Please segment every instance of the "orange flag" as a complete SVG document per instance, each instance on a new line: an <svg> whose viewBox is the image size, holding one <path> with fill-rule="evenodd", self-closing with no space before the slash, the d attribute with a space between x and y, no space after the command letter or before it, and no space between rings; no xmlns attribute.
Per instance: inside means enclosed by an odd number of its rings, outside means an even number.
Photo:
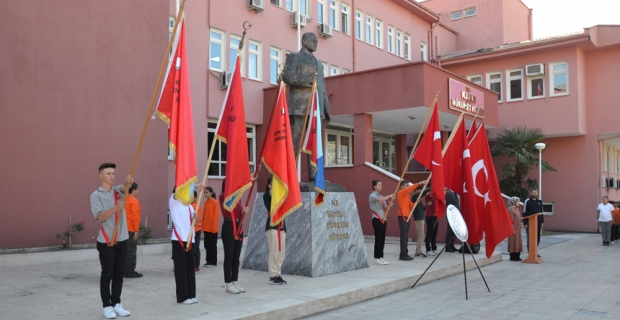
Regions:
<svg viewBox="0 0 620 320"><path fill-rule="evenodd" d="M231 213L245 191L251 187L251 178L248 151L245 114L240 69L240 57L237 56L236 64L221 115L218 124L215 138L221 141L227 145L226 158L226 177L223 207ZM232 224L236 228L235 219Z"/></svg>
<svg viewBox="0 0 620 320"><path fill-rule="evenodd" d="M283 221L285 217L292 213L302 206L301 197L291 134L288 111L284 86L280 84L278 92L276 106L273 110L271 117L271 126L267 128L264 145L264 150L270 150L262 155L262 161L267 169L273 176L271 195L272 197L271 208L268 208L271 216L271 226L277 225Z"/></svg>
<svg viewBox="0 0 620 320"><path fill-rule="evenodd" d="M160 99L156 115L169 125L169 148L175 156L175 193L177 200L188 206L193 198L194 186L197 180L196 160L191 98L185 39L185 25L182 19L181 26L176 29L181 31L175 40L173 49L175 53L169 64L163 90Z"/></svg>

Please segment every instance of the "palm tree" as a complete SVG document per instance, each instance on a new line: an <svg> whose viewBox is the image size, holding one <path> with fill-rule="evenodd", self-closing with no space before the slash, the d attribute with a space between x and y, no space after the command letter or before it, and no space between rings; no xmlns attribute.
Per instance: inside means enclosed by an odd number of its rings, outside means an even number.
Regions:
<svg viewBox="0 0 620 320"><path fill-rule="evenodd" d="M528 189L538 187L538 180L530 178L529 173L533 167L537 167L539 163L538 154L535 144L539 142L545 137L540 128L529 128L525 126L520 126L511 129L501 128L498 135L497 140L492 149L493 156L505 156L514 161L506 164L502 167L503 174L503 178L500 182L500 188L503 193L512 196L517 196L523 199L527 198L529 194ZM546 161L542 161L542 171L558 171Z"/></svg>

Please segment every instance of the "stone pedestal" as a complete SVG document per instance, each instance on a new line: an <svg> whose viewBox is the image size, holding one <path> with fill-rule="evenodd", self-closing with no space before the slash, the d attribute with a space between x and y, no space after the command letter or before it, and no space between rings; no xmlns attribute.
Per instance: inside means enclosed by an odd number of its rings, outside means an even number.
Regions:
<svg viewBox="0 0 620 320"><path fill-rule="evenodd" d="M302 192L303 207L292 214L286 219L286 236L285 257L282 267L282 274L298 275L310 277L316 277L368 267L366 250L354 194L345 192L327 192L324 205L318 208L314 204L314 192ZM265 232L265 227L268 214L263 202L263 193L258 193L255 202L243 260L242 268L267 272L268 247Z"/></svg>

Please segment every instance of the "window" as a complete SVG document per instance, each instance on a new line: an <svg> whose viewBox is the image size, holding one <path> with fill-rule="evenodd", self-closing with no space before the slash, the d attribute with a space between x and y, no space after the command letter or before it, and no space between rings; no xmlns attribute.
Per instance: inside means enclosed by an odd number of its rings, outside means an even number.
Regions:
<svg viewBox="0 0 620 320"><path fill-rule="evenodd" d="M325 0L318 0L317 3L318 3L317 18L319 24L323 24L324 22L324 18L323 18L325 10L324 1Z"/></svg>
<svg viewBox="0 0 620 320"><path fill-rule="evenodd" d="M378 48L383 48L382 37L382 33L383 23L382 21L377 19L376 21L375 36L375 43Z"/></svg>
<svg viewBox="0 0 620 320"><path fill-rule="evenodd" d="M278 78L280 73L281 55L281 50L273 47L271 47L270 50L270 83L273 84L277 84L278 82Z"/></svg>
<svg viewBox="0 0 620 320"><path fill-rule="evenodd" d="M337 3L338 2L334 0L330 0L329 13L329 25L335 30L337 30L337 19L336 15L338 6Z"/></svg>
<svg viewBox="0 0 620 320"><path fill-rule="evenodd" d="M271 0L271 2L270 0L271 4L278 6L280 5L279 0Z"/></svg>
<svg viewBox="0 0 620 320"><path fill-rule="evenodd" d="M462 11L460 10L458 11L452 12L451 14L452 20L457 20L462 18Z"/></svg>
<svg viewBox="0 0 620 320"><path fill-rule="evenodd" d="M398 30L396 30L396 38L395 53L397 56L401 56L402 58L402 31Z"/></svg>
<svg viewBox="0 0 620 320"><path fill-rule="evenodd" d="M482 75L480 74L476 75L473 75L467 76L467 79L472 82L478 85L482 86Z"/></svg>
<svg viewBox="0 0 620 320"><path fill-rule="evenodd" d="M421 61L428 61L427 54L427 44L425 42L421 42Z"/></svg>
<svg viewBox="0 0 620 320"><path fill-rule="evenodd" d="M406 34L405 33L404 42L404 58L411 61L411 55L410 57L411 48L410 39L410 35Z"/></svg>
<svg viewBox="0 0 620 320"><path fill-rule="evenodd" d="M351 72L350 70L346 69L343 68L342 70L342 74L347 74Z"/></svg>
<svg viewBox="0 0 620 320"><path fill-rule="evenodd" d="M373 131L373 164L391 173L395 173L395 136L390 134L380 133L376 131Z"/></svg>
<svg viewBox="0 0 620 320"><path fill-rule="evenodd" d="M329 76L328 70L328 66L327 63L323 62L320 62L322 66L323 70L324 77L325 76Z"/></svg>
<svg viewBox="0 0 620 320"><path fill-rule="evenodd" d="M469 17L477 15L476 14L476 8L474 7L469 8L465 9L465 17Z"/></svg>
<svg viewBox="0 0 620 320"><path fill-rule="evenodd" d="M176 20L175 17L169 17L169 40L172 36L172 32L174 28L175 20Z"/></svg>
<svg viewBox="0 0 620 320"><path fill-rule="evenodd" d="M341 8L341 29L344 34L349 34L349 6L345 4L342 4Z"/></svg>
<svg viewBox="0 0 620 320"><path fill-rule="evenodd" d="M291 11L293 11L293 0L285 0L285 6L286 10Z"/></svg>
<svg viewBox="0 0 620 320"><path fill-rule="evenodd" d="M367 15L366 14L365 21L365 41L370 44L374 43L373 42L372 35L373 37L372 29L373 19L371 16Z"/></svg>
<svg viewBox="0 0 620 320"><path fill-rule="evenodd" d="M394 39L394 30L392 26L388 26L387 44L387 48L389 53L394 53L393 45Z"/></svg>
<svg viewBox="0 0 620 320"><path fill-rule="evenodd" d="M261 44L253 41L249 41L248 53L249 77L251 79L262 81L260 64L261 64L260 52L261 50Z"/></svg>
<svg viewBox="0 0 620 320"><path fill-rule="evenodd" d="M167 219L168 223L167 224L167 228L168 230L172 230L173 229L173 225L172 220L170 215L170 211L168 208L167 213Z"/></svg>
<svg viewBox="0 0 620 320"><path fill-rule="evenodd" d="M560 96L569 94L568 71L568 63L566 62L550 63L550 87L551 89L550 96Z"/></svg>
<svg viewBox="0 0 620 320"><path fill-rule="evenodd" d="M356 36L357 39L362 40L362 12L356 10L355 32Z"/></svg>
<svg viewBox="0 0 620 320"><path fill-rule="evenodd" d="M216 145L214 151L208 174L209 178L224 178L226 170L226 159L227 145L218 140ZM256 161L255 148L256 150L255 139L255 126L249 124L246 128L250 171L254 173ZM211 149L211 143L213 143L217 125L217 120L209 120L208 125L208 148Z"/></svg>
<svg viewBox="0 0 620 320"><path fill-rule="evenodd" d="M229 72L233 72L235 67L236 62L236 58L239 53L239 49L238 51L240 45L241 37L234 35L230 34L229 49L229 66L228 70ZM244 63L244 59L242 58L240 62L240 73L243 77L245 75L244 68L243 69ZM243 52L241 52L241 56L243 56Z"/></svg>
<svg viewBox="0 0 620 320"><path fill-rule="evenodd" d="M300 13L305 16L307 17L311 16L308 14L309 10L308 5L309 1L307 0L299 0L300 3L299 4L301 8ZM297 3L295 0L295 5L297 5Z"/></svg>
<svg viewBox="0 0 620 320"><path fill-rule="evenodd" d="M528 99L532 99L541 98L545 97L545 89L544 76L540 76L536 77L528 77Z"/></svg>
<svg viewBox="0 0 620 320"><path fill-rule="evenodd" d="M487 73L487 77L486 81L487 85L487 88L498 93L498 102L502 102L502 76L501 72L494 72L492 73Z"/></svg>
<svg viewBox="0 0 620 320"><path fill-rule="evenodd" d="M326 128L327 140L326 148L327 160L326 166L333 166L352 165L352 137L353 129L345 127L335 126L328 125Z"/></svg>
<svg viewBox="0 0 620 320"><path fill-rule="evenodd" d="M223 56L222 51L224 43L224 32L212 29L211 28L210 35L210 59L209 63L210 69L219 71L223 71Z"/></svg>
<svg viewBox="0 0 620 320"><path fill-rule="evenodd" d="M512 70L507 70L507 100L508 102L512 101L523 100L523 69L514 69Z"/></svg>
<svg viewBox="0 0 620 320"><path fill-rule="evenodd" d="M330 68L330 76L334 75L338 75L340 72L340 68L337 66L331 65Z"/></svg>

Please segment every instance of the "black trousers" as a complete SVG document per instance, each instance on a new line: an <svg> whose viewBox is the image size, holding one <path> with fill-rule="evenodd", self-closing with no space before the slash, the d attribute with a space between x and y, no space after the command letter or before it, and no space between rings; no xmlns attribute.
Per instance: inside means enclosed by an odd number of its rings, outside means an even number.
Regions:
<svg viewBox="0 0 620 320"><path fill-rule="evenodd" d="M615 241L619 239L620 234L618 233L620 229L620 225L616 224L612 224L611 229L611 234L610 241Z"/></svg>
<svg viewBox="0 0 620 320"><path fill-rule="evenodd" d="M129 238L127 241L127 250L126 265L125 274L129 274L135 272L137 261L137 241L133 239L135 235L135 232L128 232Z"/></svg>
<svg viewBox="0 0 620 320"><path fill-rule="evenodd" d="M218 233L214 233L206 232L204 234L204 246L206 253L206 263L209 265L217 265L217 245Z"/></svg>
<svg viewBox="0 0 620 320"><path fill-rule="evenodd" d="M171 241L172 247L172 256L174 264L174 273L176 288L176 296L177 302L181 303L188 299L196 297L196 287L194 261L194 251L193 249L188 252L184 251L185 243L173 240Z"/></svg>
<svg viewBox="0 0 620 320"><path fill-rule="evenodd" d="M224 250L224 273L225 283L230 283L233 281L238 281L238 276L240 263L239 260L243 242L242 237L241 240L234 240L232 219L225 219L222 226L222 239Z"/></svg>
<svg viewBox="0 0 620 320"><path fill-rule="evenodd" d="M201 231L197 231L196 233L195 231L195 240L194 245L192 250L194 251L194 267L197 268L200 266L200 262L201 254L200 249L201 235Z"/></svg>
<svg viewBox="0 0 620 320"><path fill-rule="evenodd" d="M538 223L538 227L537 242L537 246L538 246L540 242L541 232L542 230L541 226L542 224L539 220ZM526 224L525 226L527 237L527 247L529 251L529 224Z"/></svg>
<svg viewBox="0 0 620 320"><path fill-rule="evenodd" d="M454 246L456 237L449 223L447 223L447 227L446 231L445 238L446 249L452 249L457 250Z"/></svg>
<svg viewBox="0 0 620 320"><path fill-rule="evenodd" d="M401 216L397 216L398 220L400 235L400 256L403 256L408 255L408 236L410 228L410 224L406 219L406 217Z"/></svg>
<svg viewBox="0 0 620 320"><path fill-rule="evenodd" d="M113 247L108 247L106 243L97 242L97 249L99 253L99 258L101 266L100 289L101 300L104 308L106 307L113 306L121 302L120 296L122 291L123 279L126 270L127 240L118 242ZM110 282L111 284L111 291L110 288Z"/></svg>
<svg viewBox="0 0 620 320"><path fill-rule="evenodd" d="M425 243L426 251L437 250L436 241L438 230L438 223L436 223L437 219L438 218L434 216L432 217L426 217L427 233L426 232Z"/></svg>
<svg viewBox="0 0 620 320"><path fill-rule="evenodd" d="M375 259L383 258L384 254L384 249L385 241L387 226L387 221L383 221L386 223L382 223L378 218L373 218L372 223L375 235L374 256Z"/></svg>

